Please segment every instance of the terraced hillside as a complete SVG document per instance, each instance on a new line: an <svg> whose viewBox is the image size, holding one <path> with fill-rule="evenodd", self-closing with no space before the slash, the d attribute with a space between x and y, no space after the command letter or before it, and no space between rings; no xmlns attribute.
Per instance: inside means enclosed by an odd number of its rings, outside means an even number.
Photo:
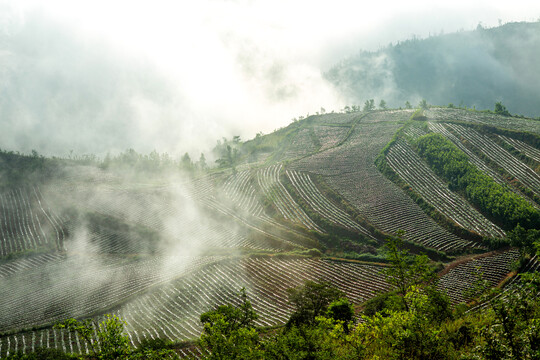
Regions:
<svg viewBox="0 0 540 360"><path fill-rule="evenodd" d="M425 214L423 210L400 189L383 176L374 163L376 158L384 146L391 140L395 133L412 115L412 111L391 111L371 113L359 119L355 124L348 139L341 145L313 155L292 163L290 167L296 170L322 175L328 184L354 206L365 219L386 233L395 234L399 230L405 230L405 238L423 245L446 251L460 250L472 245L469 241L460 238L444 229Z"/></svg>
<svg viewBox="0 0 540 360"><path fill-rule="evenodd" d="M412 109L312 116L272 133L237 145L238 157L231 166L196 172L128 176L107 167L66 162L65 167L42 183L1 189L0 194L0 358L19 350L29 351L41 346L86 353L82 340L51 325L66 317L97 318L112 312L126 320L129 339L135 346L147 339L189 340L200 336L199 314L220 304L237 301L236 294L243 286L260 316L258 326L284 325L292 311L285 291L307 280L327 280L343 291L358 309L363 302L390 288L383 275L384 238L401 235L412 253L427 252L433 259L451 262L456 256L470 256L445 270L439 286L457 303L465 300L464 291L483 273L492 286L506 277L519 254L514 248L488 252L491 239L503 240L507 229L468 200L468 195L453 188L420 155L414 141L429 133L438 133L454 144L477 170L539 210L540 180L540 122L455 109L434 108L418 117ZM201 356L194 348L181 354Z"/></svg>
<svg viewBox="0 0 540 360"><path fill-rule="evenodd" d="M441 277L439 284L439 288L444 290L449 296L454 303L457 303L466 301L467 290L471 290L471 285L476 284L478 280L487 282L487 286L495 286L502 282L510 271L513 263L519 258L519 254L517 250L511 250L498 253L490 254L487 256L480 256L458 264L445 272Z"/></svg>
<svg viewBox="0 0 540 360"><path fill-rule="evenodd" d="M36 250L42 248L55 248L60 250L64 247L63 242L65 235L62 222L55 213L51 210L38 187L28 189L15 189L0 194L0 234L1 238L0 247L0 256L5 256L19 252L30 250Z"/></svg>

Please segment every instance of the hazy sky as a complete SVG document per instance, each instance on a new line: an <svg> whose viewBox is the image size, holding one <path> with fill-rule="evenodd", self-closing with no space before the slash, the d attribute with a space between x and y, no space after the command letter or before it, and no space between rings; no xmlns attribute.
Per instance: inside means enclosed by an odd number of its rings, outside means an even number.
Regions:
<svg viewBox="0 0 540 360"><path fill-rule="evenodd" d="M78 153L117 151L130 147L142 152L156 150L177 153L189 151L195 158L223 136L241 135L246 140L259 131L267 133L290 122L293 117L315 112L322 108L339 110L347 103L322 78L321 74L337 61L362 49L375 50L392 42L418 36L473 29L480 23L489 27L509 21L536 21L540 16L540 3L529 1L378 1L367 2L336 0L332 1L220 1L212 0L186 1L148 1L0 0L0 82L0 91L10 94L0 101L1 125L0 148L27 151L34 149L48 154L65 155L72 149Z"/></svg>

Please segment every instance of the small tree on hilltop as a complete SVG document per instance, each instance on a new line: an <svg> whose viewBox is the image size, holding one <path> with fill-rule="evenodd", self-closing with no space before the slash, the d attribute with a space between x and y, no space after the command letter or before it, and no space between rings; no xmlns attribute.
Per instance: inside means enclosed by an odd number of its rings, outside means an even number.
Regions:
<svg viewBox="0 0 540 360"><path fill-rule="evenodd" d="M190 171L193 169L193 163L188 153L186 152L182 157L180 163L180 165L183 170Z"/></svg>
<svg viewBox="0 0 540 360"><path fill-rule="evenodd" d="M206 160L204 153L201 153L199 160L197 164L198 168L203 171L207 169L207 165Z"/></svg>
<svg viewBox="0 0 540 360"><path fill-rule="evenodd" d="M216 163L218 163L220 167L231 167L233 171L233 173L236 173L236 163L238 155L238 150L237 148L233 148L228 144L227 144L220 158L216 160Z"/></svg>
<svg viewBox="0 0 540 360"><path fill-rule="evenodd" d="M500 102L496 102L495 105L495 111L494 109L495 114L497 114L505 116L511 116L506 107Z"/></svg>
<svg viewBox="0 0 540 360"><path fill-rule="evenodd" d="M366 100L364 104L363 111L372 111L376 108L375 107L374 99L368 99L370 100Z"/></svg>
<svg viewBox="0 0 540 360"><path fill-rule="evenodd" d="M385 110L387 109L387 105L385 101L386 100L381 99L380 104L379 102L379 107L381 110Z"/></svg>

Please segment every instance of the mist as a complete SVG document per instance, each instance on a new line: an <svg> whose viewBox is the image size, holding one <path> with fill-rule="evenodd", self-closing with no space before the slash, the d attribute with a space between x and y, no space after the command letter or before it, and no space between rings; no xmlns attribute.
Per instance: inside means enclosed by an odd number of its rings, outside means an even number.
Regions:
<svg viewBox="0 0 540 360"><path fill-rule="evenodd" d="M188 6L168 1L145 3L95 1L90 4L59 0L46 2L26 0L21 2L3 1L0 7L0 83L1 149L27 152L33 149L46 155L65 156L70 153L103 155L132 148L141 153L167 152L177 156L187 151L196 159L201 152L208 152L218 139L239 135L245 140L260 132L267 133L286 125L294 118L319 111L321 107L337 111L345 105L363 100L330 84L323 74L342 59L361 50L372 51L412 36L426 37L432 34L473 29L481 22L486 27L513 20L536 20L540 14L540 5L517 1L510 7L503 2L456 2L433 5L423 1L401 4L381 2L359 6L348 1L340 1L327 5L300 1L293 4L282 1L204 1ZM393 79L386 76L380 93L373 94L367 89L362 97L390 96L395 91Z"/></svg>
<svg viewBox="0 0 540 360"><path fill-rule="evenodd" d="M469 1L434 4L424 1L397 3L386 1L367 4L338 0L329 4L257 0L203 0L186 6L183 2L156 0L151 2L50 0L45 3L32 0L0 1L0 149L68 158L59 160L35 156L9 156L0 163L0 203L7 235L4 239L4 255L22 253L13 269L30 257L44 263L4 282L0 305L0 332L15 331L31 326L46 327L66 317L93 317L113 310L127 320L129 330L137 331L138 296L174 282L175 291L198 297L188 280L210 264L241 259L301 258L334 251L324 241L334 242L333 234L325 234L297 202L283 184L281 165L320 149L331 150L313 168L335 159L344 170L344 179L368 168L377 173L370 155L375 146L383 146L414 111L376 112L366 127L353 134L359 114L333 114L348 105L362 105L366 99L385 99L390 107L403 106L406 99L415 105L425 96L429 102L460 105L460 95L472 105L485 106L484 100L474 97L484 89L467 85L468 92L449 98L442 83L430 80L447 68L462 72L465 80L471 69L459 69L464 58L484 83L511 88L515 81L527 85L525 93L514 93L531 104L526 94L538 95L540 79L518 69L538 69L539 47L529 46L538 55L516 59L510 51L505 64L493 56L494 43L483 44L476 37L468 49L459 48L463 38L447 35L453 41L426 47L432 54L427 75L400 69L389 50L408 39L439 39L431 36L458 31L464 36L479 25L490 27L516 20L538 20L540 4ZM235 286L256 290L250 278L251 269L229 267L232 277L215 288L217 298L204 290L206 299L187 305L174 321L190 323L195 332L201 329L198 313L234 296ZM262 136L249 144L221 141L221 151L211 152L217 141L239 135L243 141L288 125L294 119L322 111L324 107L328 121L297 122L291 132L265 143ZM358 243L335 237L340 247L352 246L360 259L381 260L370 230L365 230L368 242L359 235ZM375 200L378 190L363 185L362 181L351 177L351 190L333 199L347 208L348 195L361 190ZM374 135L364 150L359 144L332 152L351 138ZM421 78L432 87L416 88L403 86L402 75ZM488 92L490 104L501 99L513 113L515 105L501 94ZM422 52L404 55L426 72ZM352 203L364 212L380 208L365 199ZM353 224L362 214L336 208ZM410 203L397 195L380 204ZM161 316L157 308L143 312L148 319ZM220 169L210 169L217 157L224 162ZM379 124L379 114L391 116L387 124ZM353 151L365 151L367 155L358 160ZM512 43L518 51L523 44L517 37ZM186 151L194 161L179 161ZM436 226L426 217L427 231ZM95 154L104 162L80 155ZM355 166L343 160L350 153ZM231 156L245 145L246 152ZM314 198L320 192L313 182Z"/></svg>

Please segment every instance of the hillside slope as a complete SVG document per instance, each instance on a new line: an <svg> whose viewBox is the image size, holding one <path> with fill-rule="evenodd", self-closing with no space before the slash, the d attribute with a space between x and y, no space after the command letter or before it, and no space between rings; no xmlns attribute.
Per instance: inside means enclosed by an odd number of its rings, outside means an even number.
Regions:
<svg viewBox="0 0 540 360"><path fill-rule="evenodd" d="M479 28L475 30L430 37L426 39L412 39L392 45L375 52L363 52L342 61L327 72L326 77L340 90L355 102L361 104L368 98L385 99L388 104L395 107L403 106L407 100L416 105L423 97L431 104L445 104L452 103L481 109L492 108L494 101L502 101L512 113L539 116L537 102L540 89L540 68L537 60L540 56L540 22L533 23L509 23L499 27L488 29Z"/></svg>
<svg viewBox="0 0 540 360"><path fill-rule="evenodd" d="M58 320L71 316L100 319L103 314L114 312L126 320L130 341L135 346L148 339L190 340L200 335L199 314L227 301L237 301L236 291L245 286L259 315L259 326L282 326L292 311L286 299L286 289L307 280L325 279L344 291L356 306L390 288L382 273L385 259L384 238L402 235L412 253L426 252L432 259L448 262L461 255L478 256L447 269L440 287L446 290L454 303L464 300L462 291L475 281L477 265L484 268L493 286L505 277L519 253L514 249L487 252L493 244L503 244L508 222L492 216L439 174L419 151L418 140L429 134L450 143L463 158L535 214L539 212L540 166L540 121L457 109L433 108L421 114L412 110L393 110L313 116L247 142L226 143L236 149L220 169L181 171L176 167L163 170L159 166L137 167L135 160L118 165L47 158L2 152L2 189L0 199L0 356L41 346L85 352L81 340L51 326Z"/></svg>

